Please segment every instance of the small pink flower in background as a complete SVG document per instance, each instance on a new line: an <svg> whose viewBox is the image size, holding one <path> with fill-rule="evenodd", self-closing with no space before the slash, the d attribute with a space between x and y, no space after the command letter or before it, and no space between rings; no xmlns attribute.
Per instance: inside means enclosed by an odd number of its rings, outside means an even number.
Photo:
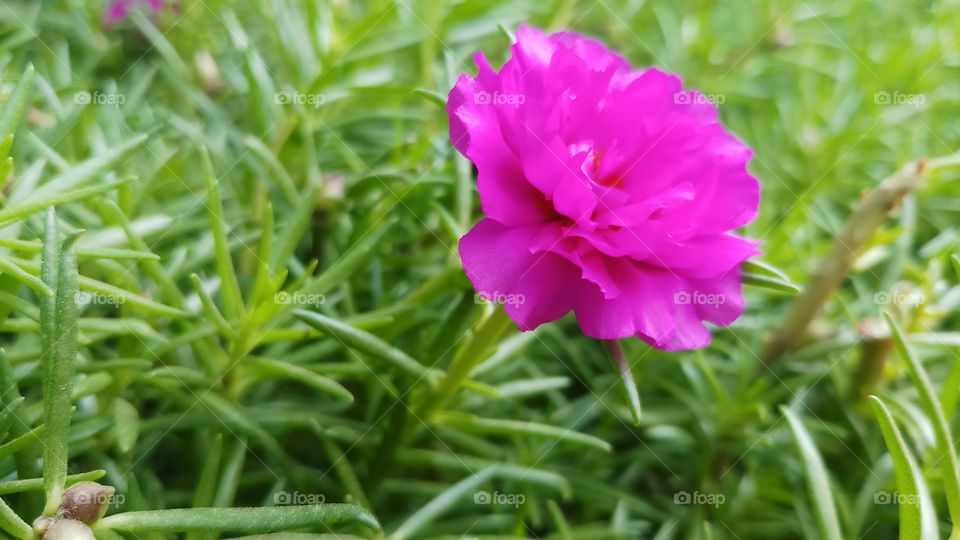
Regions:
<svg viewBox="0 0 960 540"><path fill-rule="evenodd" d="M477 76L461 75L449 96L450 135L454 146L477 166L479 191L484 218L461 239L459 249L466 273L481 296L494 301L505 299L505 311L525 331L574 312L585 335L606 340L637 336L659 349L675 350L701 347L711 340L704 320L720 326L732 323L743 311L740 264L758 253L757 243L729 232L754 220L759 205L759 184L746 168L753 152L720 125L715 99L683 89L679 77L655 69L633 70L626 61L600 43L573 33L545 34L533 28L520 27L510 60L496 72L481 53L476 54Z"/></svg>
<svg viewBox="0 0 960 540"><path fill-rule="evenodd" d="M146 5L154 11L158 11L162 9L164 5L164 0L112 0L108 5L105 15L105 18L108 23L115 23L125 18L134 7L140 5Z"/></svg>

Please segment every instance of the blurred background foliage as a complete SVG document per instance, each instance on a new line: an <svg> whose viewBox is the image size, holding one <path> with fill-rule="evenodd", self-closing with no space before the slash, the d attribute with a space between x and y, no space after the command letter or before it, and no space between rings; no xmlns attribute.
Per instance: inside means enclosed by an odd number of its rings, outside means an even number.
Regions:
<svg viewBox="0 0 960 540"><path fill-rule="evenodd" d="M501 324L491 306L479 303L458 265L456 241L479 216L471 169L450 147L442 101L459 72L473 72L472 55L482 49L496 66L506 59L509 32L523 22L551 30L570 29L599 38L639 67L654 65L681 74L686 84L716 98L727 126L756 150L751 167L764 186L760 216L743 234L763 241L764 259L804 285L862 194L907 162L960 149L960 1L936 1L437 1L178 0L155 15L144 9L108 27L99 1L5 1L0 4L0 98L7 102L28 63L37 71L11 153L16 163L3 191L7 208L87 161L121 151L75 188L137 177L101 195L74 194L57 211L63 230L81 229L80 288L126 299L83 308L70 472L102 469L124 499L117 510L284 504L289 493L307 502L355 502L373 511L389 537L716 538L821 538L805 478L811 464L799 450L780 406L790 408L823 461L844 538L893 538L898 528L897 506L882 499L897 490L891 460L866 395L883 395L922 466L944 533L950 530L931 425L879 313L890 310L931 377L954 432L960 379L957 276L949 258L957 251L959 202L956 175L939 175L903 201L869 243L850 276L810 329L804 345L767 368L757 359L764 336L780 319L792 297L747 287L747 312L704 350L666 354L632 339L626 344L645 407L640 425L633 427L615 373L599 344L580 335L572 318L523 335ZM2 346L27 405L39 403L37 294L6 271L0 295ZM38 241L43 229L40 209L0 222L3 260L36 274L40 254L13 241ZM484 358L465 384L441 399L433 385L456 357ZM3 453L0 472L15 479L16 455ZM142 257L106 259L104 249L140 251ZM29 514L30 497L14 495L13 507Z"/></svg>

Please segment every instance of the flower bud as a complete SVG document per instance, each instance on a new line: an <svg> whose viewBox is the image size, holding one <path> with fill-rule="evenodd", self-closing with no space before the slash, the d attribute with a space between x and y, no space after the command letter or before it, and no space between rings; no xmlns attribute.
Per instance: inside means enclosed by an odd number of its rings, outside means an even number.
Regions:
<svg viewBox="0 0 960 540"><path fill-rule="evenodd" d="M76 520L86 523L92 523L101 518L106 512L111 502L112 497L116 489L110 486L105 486L95 482L86 481L74 484L65 491L62 497L58 517Z"/></svg>
<svg viewBox="0 0 960 540"><path fill-rule="evenodd" d="M33 529L37 537L42 538L45 533L56 523L57 519L49 516L39 516L33 523Z"/></svg>
<svg viewBox="0 0 960 540"><path fill-rule="evenodd" d="M91 529L85 524L79 521L71 519L63 519L52 523L43 535L43 540L95 540L95 537Z"/></svg>

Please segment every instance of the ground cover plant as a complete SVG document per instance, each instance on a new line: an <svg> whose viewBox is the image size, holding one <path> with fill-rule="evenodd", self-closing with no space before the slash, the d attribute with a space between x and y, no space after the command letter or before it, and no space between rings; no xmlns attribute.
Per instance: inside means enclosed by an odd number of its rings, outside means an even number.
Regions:
<svg viewBox="0 0 960 540"><path fill-rule="evenodd" d="M463 538L960 538L960 485L955 442L960 381L958 182L960 175L960 2L799 0L738 2L339 0L17 1L0 1L0 534L14 538ZM691 105L718 109L723 126L753 152L748 166L762 193L755 219L737 222L736 235L760 242L742 266L743 313L689 342L596 333L574 314L521 333L510 291L487 291L464 271L460 239L491 214L476 186L485 164L458 145L454 88L461 76L474 77L477 50L500 70L524 28L574 32L600 41L638 70L653 66L681 77ZM672 306L717 302L721 298L684 290ZM488 94L495 107L525 108L518 95Z"/></svg>

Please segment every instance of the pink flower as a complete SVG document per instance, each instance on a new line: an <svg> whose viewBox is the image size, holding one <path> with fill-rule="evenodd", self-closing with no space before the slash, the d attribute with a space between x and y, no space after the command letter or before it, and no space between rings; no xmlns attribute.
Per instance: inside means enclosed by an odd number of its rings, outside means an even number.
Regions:
<svg viewBox="0 0 960 540"><path fill-rule="evenodd" d="M115 23L123 19L128 15L130 10L137 5L147 4L153 11L158 11L162 9L164 4L163 0L112 0L108 5L105 15L107 23Z"/></svg>
<svg viewBox="0 0 960 540"><path fill-rule="evenodd" d="M476 165L483 218L460 241L459 250L466 273L482 297L504 303L506 312L524 332L574 311L583 333L602 340L637 336L657 348L672 350L700 347L710 342L710 332L703 322L728 326L743 312L740 263L757 254L757 243L729 233L755 219L759 202L759 184L746 168L753 152L721 126L713 99L682 88L680 78L653 68L638 71L600 43L573 33L545 34L533 28L520 27L510 60L496 72L481 53L476 54L477 77L462 74L449 95L450 138L457 149Z"/></svg>

